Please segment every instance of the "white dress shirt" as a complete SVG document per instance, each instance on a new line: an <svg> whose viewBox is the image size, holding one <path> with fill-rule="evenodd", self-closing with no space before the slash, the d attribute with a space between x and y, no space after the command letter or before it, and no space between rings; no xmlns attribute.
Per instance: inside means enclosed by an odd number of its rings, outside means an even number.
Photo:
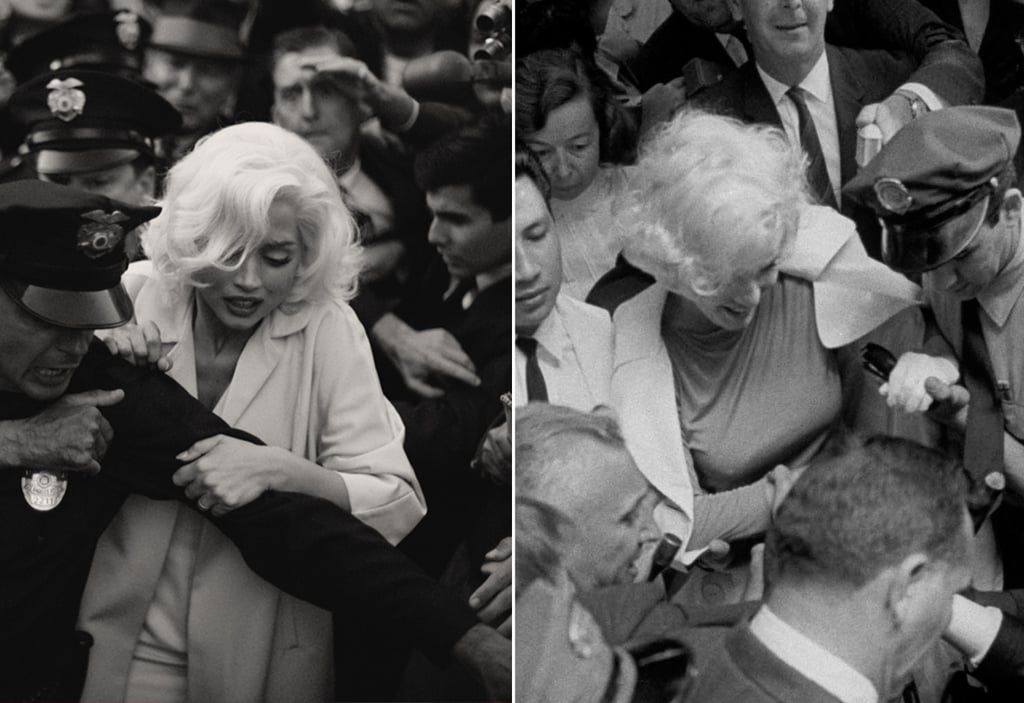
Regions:
<svg viewBox="0 0 1024 703"><path fill-rule="evenodd" d="M839 133L826 51L821 56L809 73L799 85L804 92L804 99L818 135L832 189L838 203L841 186L841 170ZM757 64L757 70L780 116L785 131L792 144L800 145L800 132L798 112L792 100L786 95L791 86L780 82L769 75Z"/></svg>
<svg viewBox="0 0 1024 703"><path fill-rule="evenodd" d="M762 605L750 623L750 632L775 655L785 663L844 703L878 703L879 697L875 687L867 677L780 619L766 605Z"/></svg>

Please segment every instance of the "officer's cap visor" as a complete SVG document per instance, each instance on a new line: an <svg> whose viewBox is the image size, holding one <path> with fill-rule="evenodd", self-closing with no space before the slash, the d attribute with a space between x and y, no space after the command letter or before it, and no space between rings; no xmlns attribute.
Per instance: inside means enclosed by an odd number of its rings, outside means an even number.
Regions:
<svg viewBox="0 0 1024 703"><path fill-rule="evenodd" d="M957 256L976 236L985 217L990 197L985 197L964 213L927 230L920 230L882 219L882 257L884 262L895 270L908 273L923 272L942 266Z"/></svg>
<svg viewBox="0 0 1024 703"><path fill-rule="evenodd" d="M120 283L112 288L94 291L70 291L23 284L13 281L4 281L2 285L6 294L28 313L43 321L60 327L74 329L100 329L120 326L132 318L133 308L130 297Z"/></svg>

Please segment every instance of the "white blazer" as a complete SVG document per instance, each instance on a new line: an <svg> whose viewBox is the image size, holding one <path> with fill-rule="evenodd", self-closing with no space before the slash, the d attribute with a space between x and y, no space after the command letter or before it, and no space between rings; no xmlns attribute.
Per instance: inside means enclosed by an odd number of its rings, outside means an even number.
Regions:
<svg viewBox="0 0 1024 703"><path fill-rule="evenodd" d="M79 626L95 636L83 701L124 701L127 670L179 522L196 534L194 568L187 613L188 699L198 701L313 701L333 698L331 614L279 591L248 570L236 548L214 527L183 505L131 496L99 542L81 609ZM353 513L394 544L411 531L426 512L422 491L403 450L404 428L398 415L381 392L365 332L348 305L332 302L305 307L292 315L275 310L258 328L241 353L233 380L214 410L229 423L337 473L347 485ZM149 261L132 267L124 279L135 301L137 321L156 321L174 365L169 374L193 395L197 393L192 305L172 304L155 278L148 279Z"/></svg>

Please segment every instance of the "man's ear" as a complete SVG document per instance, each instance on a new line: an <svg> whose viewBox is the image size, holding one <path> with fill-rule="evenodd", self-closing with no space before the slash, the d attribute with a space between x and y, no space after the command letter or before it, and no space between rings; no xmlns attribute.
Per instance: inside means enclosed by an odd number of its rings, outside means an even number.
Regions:
<svg viewBox="0 0 1024 703"><path fill-rule="evenodd" d="M888 582L886 586L886 609L896 630L902 628L920 606L919 599L928 596L920 586L928 571L929 560L926 555L918 552L909 555L896 565L884 570L882 574L887 574Z"/></svg>
<svg viewBox="0 0 1024 703"><path fill-rule="evenodd" d="M155 198L156 177L155 172L155 167L151 165L145 168L138 174L137 179L138 187L144 199L142 202L148 202Z"/></svg>
<svg viewBox="0 0 1024 703"><path fill-rule="evenodd" d="M1002 216L1006 224L1012 226L1012 231L1017 232L1019 228L1019 224L1021 220L1022 206L1024 202L1024 197L1018 188L1010 188L1005 193L1002 205Z"/></svg>

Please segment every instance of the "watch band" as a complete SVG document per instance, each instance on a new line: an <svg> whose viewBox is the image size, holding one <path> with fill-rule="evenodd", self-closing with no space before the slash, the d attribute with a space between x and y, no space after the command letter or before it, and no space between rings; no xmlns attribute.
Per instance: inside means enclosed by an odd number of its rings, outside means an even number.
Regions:
<svg viewBox="0 0 1024 703"><path fill-rule="evenodd" d="M905 99L909 102L912 116L915 119L930 111L930 109L925 101L919 96L911 91L902 89L898 89L892 93Z"/></svg>

